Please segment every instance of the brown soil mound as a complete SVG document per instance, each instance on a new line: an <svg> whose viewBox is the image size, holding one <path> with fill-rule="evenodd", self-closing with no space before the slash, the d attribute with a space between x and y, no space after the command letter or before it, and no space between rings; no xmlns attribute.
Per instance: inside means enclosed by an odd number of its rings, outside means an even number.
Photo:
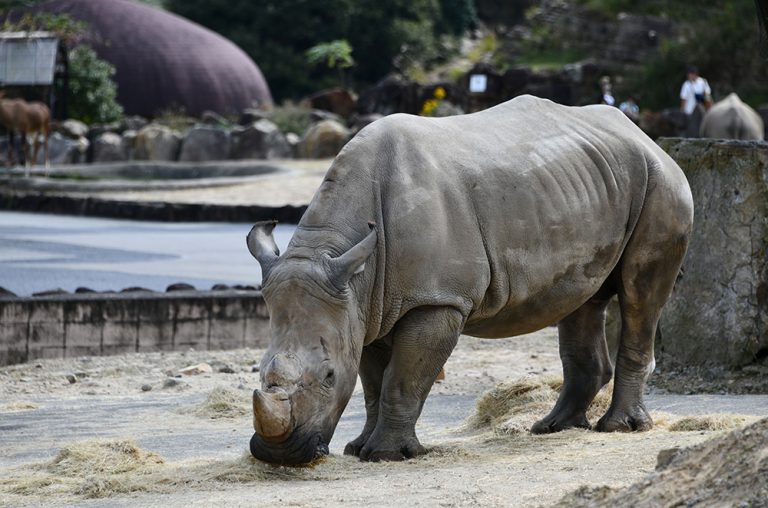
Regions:
<svg viewBox="0 0 768 508"><path fill-rule="evenodd" d="M565 497L555 507L653 507L666 506L729 507L768 507L768 418L763 418L755 423L683 450L665 450L660 453L658 469L642 480L624 489L612 489L608 487L584 487Z"/></svg>

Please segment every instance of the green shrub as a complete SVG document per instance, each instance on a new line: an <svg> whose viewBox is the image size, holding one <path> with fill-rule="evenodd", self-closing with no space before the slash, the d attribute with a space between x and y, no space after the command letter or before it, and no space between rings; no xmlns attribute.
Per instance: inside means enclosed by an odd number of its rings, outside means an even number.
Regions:
<svg viewBox="0 0 768 508"><path fill-rule="evenodd" d="M282 133L292 132L300 136L307 130L311 123L311 110L288 102L279 107L275 107L269 114L269 119L278 126Z"/></svg>
<svg viewBox="0 0 768 508"><path fill-rule="evenodd" d="M123 118L123 107L116 101L117 87L112 78L115 73L115 68L109 63L98 58L94 50L86 46L78 46L70 51L69 60L69 81L68 112L70 117L80 120L88 124L113 122Z"/></svg>

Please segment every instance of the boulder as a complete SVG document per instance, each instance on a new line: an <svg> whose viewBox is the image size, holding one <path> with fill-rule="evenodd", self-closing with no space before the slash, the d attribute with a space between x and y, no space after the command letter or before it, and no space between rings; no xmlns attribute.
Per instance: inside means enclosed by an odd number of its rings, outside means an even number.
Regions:
<svg viewBox="0 0 768 508"><path fill-rule="evenodd" d="M355 111L356 105L356 97L349 91L345 89L336 89L324 90L316 93L309 97L309 102L313 108L334 113L339 116L345 118L349 117Z"/></svg>
<svg viewBox="0 0 768 508"><path fill-rule="evenodd" d="M376 113L370 113L356 116L352 119L351 130L352 135L355 135L366 126L383 117L383 115Z"/></svg>
<svg viewBox="0 0 768 508"><path fill-rule="evenodd" d="M204 111L201 115L201 121L203 124L217 126L223 126L229 124L226 118L219 114L213 111Z"/></svg>
<svg viewBox="0 0 768 508"><path fill-rule="evenodd" d="M350 131L340 123L333 120L323 120L311 126L304 135L300 143L298 152L300 157L305 158L324 158L335 157L350 138Z"/></svg>
<svg viewBox="0 0 768 508"><path fill-rule="evenodd" d="M106 132L97 137L94 141L93 146L93 162L97 163L104 162L110 162L126 160L125 148L123 144L123 139L120 135L110 132Z"/></svg>
<svg viewBox="0 0 768 508"><path fill-rule="evenodd" d="M90 143L87 138L83 137L72 139L66 137L58 132L53 132L49 138L49 160L51 165L70 164L82 163L86 161L86 157ZM44 151L41 146L37 159L37 164L44 164Z"/></svg>
<svg viewBox="0 0 768 508"><path fill-rule="evenodd" d="M179 370L179 374L190 376L204 374L209 374L213 372L212 368L207 362L198 364L186 367Z"/></svg>
<svg viewBox="0 0 768 508"><path fill-rule="evenodd" d="M140 116L128 116L123 118L120 129L123 133L128 130L137 131L141 129L147 125L149 121L145 118Z"/></svg>
<svg viewBox="0 0 768 508"><path fill-rule="evenodd" d="M309 111L309 118L312 123L319 122L325 120L333 120L340 123L344 123L342 117L338 114L320 109L313 109Z"/></svg>
<svg viewBox="0 0 768 508"><path fill-rule="evenodd" d="M134 159L135 151L135 143L137 135L137 131L130 129L124 131L122 135L122 143L124 151L124 160L130 160Z"/></svg>
<svg viewBox="0 0 768 508"><path fill-rule="evenodd" d="M57 128L56 131L71 139L77 139L81 137L87 137L89 129L85 123L74 119L67 119L60 123Z"/></svg>
<svg viewBox="0 0 768 508"><path fill-rule="evenodd" d="M681 274L669 303L665 306L661 321L662 336L657 338L657 351L665 363L687 366L705 366L740 367L768 355L768 219L768 145L761 141L742 141L661 139L659 143L683 169L691 186L696 213L691 241Z"/></svg>
<svg viewBox="0 0 768 508"><path fill-rule="evenodd" d="M247 126L234 128L231 134L231 159L270 159L291 157L292 149L285 137L274 123L265 119L261 119Z"/></svg>
<svg viewBox="0 0 768 508"><path fill-rule="evenodd" d="M248 108L243 111L238 121L238 125L246 126L264 118L267 118L268 114L263 110L258 109L254 108Z"/></svg>
<svg viewBox="0 0 768 508"><path fill-rule="evenodd" d="M138 160L148 160L171 161L177 160L182 137L180 133L165 126L157 124L150 124L138 131L135 138L134 145L134 158Z"/></svg>
<svg viewBox="0 0 768 508"><path fill-rule="evenodd" d="M122 124L119 122L110 122L112 123L93 124L90 126L88 136L92 141L99 137L102 134L107 132L118 133L122 133Z"/></svg>
<svg viewBox="0 0 768 508"><path fill-rule="evenodd" d="M189 162L224 160L228 158L230 151L230 132L216 127L200 125L189 130L182 142L179 160Z"/></svg>
<svg viewBox="0 0 768 508"><path fill-rule="evenodd" d="M295 133L291 132L285 133L285 138L290 148L292 157L298 157L298 148L301 141L301 137Z"/></svg>

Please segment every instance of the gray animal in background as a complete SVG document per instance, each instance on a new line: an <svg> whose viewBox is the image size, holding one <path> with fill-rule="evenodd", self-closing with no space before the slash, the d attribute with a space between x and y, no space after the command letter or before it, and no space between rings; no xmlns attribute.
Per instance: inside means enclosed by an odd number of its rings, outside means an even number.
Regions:
<svg viewBox="0 0 768 508"><path fill-rule="evenodd" d="M275 222L256 223L246 241L263 272L263 294L270 313L271 342L261 362L261 388L253 393L254 429L250 445L253 456L272 463L301 464L324 455L360 374L368 417L360 436L348 443L344 452L366 460L401 460L425 453L414 428L431 386L462 334L495 339L523 334L557 323L565 382L553 411L532 427L534 433L550 433L573 427L591 427L585 412L600 388L614 378L613 403L595 426L600 431L648 430L653 424L643 402L644 381L654 367L653 340L661 310L670 295L687 247L693 219L693 203L687 180L677 164L619 110L606 106L567 107L526 95L471 115L438 118L393 114L366 127L338 154L282 256L271 235ZM604 334L605 308L614 294L619 296L623 324L615 374Z"/></svg>
<svg viewBox="0 0 768 508"><path fill-rule="evenodd" d="M700 130L700 136L704 138L758 140L764 140L764 122L758 113L748 105L741 101L737 94L732 93L724 99L713 105L703 118Z"/></svg>

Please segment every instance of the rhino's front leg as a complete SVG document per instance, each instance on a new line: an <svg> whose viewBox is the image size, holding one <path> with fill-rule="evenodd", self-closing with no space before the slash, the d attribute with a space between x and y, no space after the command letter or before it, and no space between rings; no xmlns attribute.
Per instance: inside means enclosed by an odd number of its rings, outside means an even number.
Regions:
<svg viewBox="0 0 768 508"><path fill-rule="evenodd" d="M392 357L384 372L378 418L375 428L360 452L359 457L363 460L373 461L386 460L402 460L426 453L415 434L415 425L427 396L437 376L456 344L462 327L463 317L458 310L448 307L426 307L412 310L396 324L392 338Z"/></svg>
<svg viewBox="0 0 768 508"><path fill-rule="evenodd" d="M347 444L344 451L345 455L359 456L362 449L375 429L378 420L379 412L380 397L385 369L390 361L392 353L391 342L391 337L388 336L370 344L363 348L359 372L364 392L366 412L366 420L363 430L359 436Z"/></svg>

